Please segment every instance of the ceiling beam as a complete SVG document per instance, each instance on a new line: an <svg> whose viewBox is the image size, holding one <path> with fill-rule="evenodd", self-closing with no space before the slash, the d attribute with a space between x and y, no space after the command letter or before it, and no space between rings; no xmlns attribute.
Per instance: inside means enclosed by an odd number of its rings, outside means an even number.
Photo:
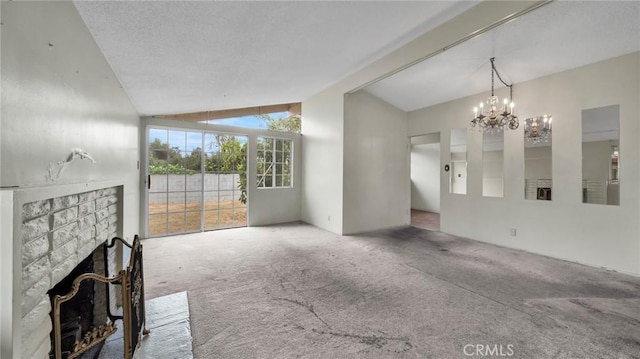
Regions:
<svg viewBox="0 0 640 359"><path fill-rule="evenodd" d="M195 122L210 120L222 119L256 115L284 112L288 112L292 115L296 115L301 113L301 103L291 103L287 104L282 104L252 107L233 109L211 111L207 111L192 113L165 115L154 115L153 118L158 118L176 120Z"/></svg>

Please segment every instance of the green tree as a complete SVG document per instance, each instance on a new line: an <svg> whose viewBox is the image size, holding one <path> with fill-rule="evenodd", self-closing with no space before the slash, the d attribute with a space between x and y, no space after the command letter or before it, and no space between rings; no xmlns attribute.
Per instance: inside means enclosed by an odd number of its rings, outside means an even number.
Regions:
<svg viewBox="0 0 640 359"><path fill-rule="evenodd" d="M156 138L154 141L149 144L149 174L182 174L190 172L184 166L184 158L177 147L169 147L168 143L163 142Z"/></svg>
<svg viewBox="0 0 640 359"><path fill-rule="evenodd" d="M201 172L202 150L199 146L193 150L189 156L185 157L184 162L184 166L185 166L187 170L191 170L195 172Z"/></svg>
<svg viewBox="0 0 640 359"><path fill-rule="evenodd" d="M207 158L205 165L206 171L234 173L239 174L239 182L238 187L241 191L239 199L241 203L246 204L247 200L246 183L247 185L247 143L241 143L237 136L229 135L217 135L215 138L216 143L209 146L218 148L219 152Z"/></svg>
<svg viewBox="0 0 640 359"><path fill-rule="evenodd" d="M298 114L292 115L285 117L276 118L272 117L268 114L264 114L256 116L266 123L269 130L283 132L297 133L301 133L301 116Z"/></svg>

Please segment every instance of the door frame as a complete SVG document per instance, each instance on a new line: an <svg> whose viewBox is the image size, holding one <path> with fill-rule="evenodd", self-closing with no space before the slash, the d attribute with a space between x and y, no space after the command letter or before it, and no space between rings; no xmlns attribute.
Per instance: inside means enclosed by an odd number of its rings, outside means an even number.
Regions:
<svg viewBox="0 0 640 359"><path fill-rule="evenodd" d="M177 233L167 233L160 235L149 236L149 195L148 182L150 177L149 170L149 133L151 129L157 129L170 131L193 132L197 132L201 134L202 138L201 146L204 151L205 133L213 133L221 135L242 136L247 139L247 168L245 169L248 181L249 177L250 148L252 145L252 136L246 133L226 131L214 128L199 128L172 126L157 124L146 124L141 134L141 160L138 166L141 174L140 197L140 227L142 232L146 238L158 237L196 233L207 231L205 228L205 204L204 199L205 193L204 189L205 161L205 156L201 156L201 171L202 181L200 215L200 229L196 231L188 231ZM249 192L249 186L247 185L246 221L245 226L249 226L249 209L251 196ZM231 227L227 228L214 229L219 230L241 227Z"/></svg>

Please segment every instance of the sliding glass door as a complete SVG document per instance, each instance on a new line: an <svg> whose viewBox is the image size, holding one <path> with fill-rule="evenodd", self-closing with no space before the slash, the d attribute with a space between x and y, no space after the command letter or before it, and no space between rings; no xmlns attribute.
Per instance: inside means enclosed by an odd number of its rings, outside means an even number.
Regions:
<svg viewBox="0 0 640 359"><path fill-rule="evenodd" d="M148 237L196 232L208 230L246 226L247 201L246 190L246 173L247 137L202 131L178 130L154 127L148 130L147 173L147 227Z"/></svg>

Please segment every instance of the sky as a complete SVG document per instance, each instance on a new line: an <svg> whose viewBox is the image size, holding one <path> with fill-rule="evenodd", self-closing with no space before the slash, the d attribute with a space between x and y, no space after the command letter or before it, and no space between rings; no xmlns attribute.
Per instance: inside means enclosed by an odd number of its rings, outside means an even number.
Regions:
<svg viewBox="0 0 640 359"><path fill-rule="evenodd" d="M175 131L163 129L157 129L151 128L149 131L149 142L153 142L157 139L164 143L168 143L171 148L177 147L181 151L189 152L199 147L202 148L202 132ZM207 121L207 123L245 128L263 129L267 129L267 123L257 116L251 115L247 116ZM272 118L288 117L288 112L281 112L269 114ZM213 138L210 140L206 138L209 136L215 136L211 134L205 135L205 144L214 143ZM246 137L239 136L240 143L246 141ZM206 148L205 151L210 151L215 150L212 148Z"/></svg>

